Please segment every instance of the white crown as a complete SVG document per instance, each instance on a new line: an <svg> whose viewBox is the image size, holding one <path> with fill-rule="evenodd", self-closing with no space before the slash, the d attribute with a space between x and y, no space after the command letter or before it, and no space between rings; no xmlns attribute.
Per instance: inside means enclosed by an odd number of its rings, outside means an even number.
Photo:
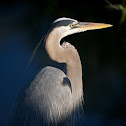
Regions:
<svg viewBox="0 0 126 126"><path fill-rule="evenodd" d="M54 23L64 20L71 20L75 22L79 22L78 21L70 18L62 17L63 18L59 18L52 23Z"/></svg>

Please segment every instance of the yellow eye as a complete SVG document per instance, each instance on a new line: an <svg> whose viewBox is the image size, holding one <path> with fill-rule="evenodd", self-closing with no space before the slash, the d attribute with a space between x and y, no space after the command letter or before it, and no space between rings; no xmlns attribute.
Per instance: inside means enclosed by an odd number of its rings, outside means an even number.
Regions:
<svg viewBox="0 0 126 126"><path fill-rule="evenodd" d="M71 24L70 27L73 28L74 26L74 24Z"/></svg>

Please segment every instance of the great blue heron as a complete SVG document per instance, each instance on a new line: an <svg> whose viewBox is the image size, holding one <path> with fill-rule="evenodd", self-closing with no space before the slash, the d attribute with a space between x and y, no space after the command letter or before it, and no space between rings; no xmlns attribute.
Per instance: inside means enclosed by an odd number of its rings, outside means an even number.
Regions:
<svg viewBox="0 0 126 126"><path fill-rule="evenodd" d="M112 25L100 23L79 22L75 20L68 18L60 18L55 20L50 28L45 40L45 48L49 57L53 60L59 63L66 63L66 74L60 69L48 66L44 68L39 72L31 83L23 88L19 94L16 100L8 121L8 126L77 126L81 123L83 116L83 97L82 74L82 67L79 55L77 51L74 46L67 42L63 42L60 46L60 40L64 37L75 33L82 32L88 30L99 29L109 27Z"/></svg>

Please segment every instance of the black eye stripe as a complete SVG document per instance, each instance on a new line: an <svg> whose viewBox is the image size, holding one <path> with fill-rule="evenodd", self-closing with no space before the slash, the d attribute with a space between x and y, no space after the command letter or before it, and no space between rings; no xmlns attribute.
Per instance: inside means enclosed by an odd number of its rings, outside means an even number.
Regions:
<svg viewBox="0 0 126 126"><path fill-rule="evenodd" d="M68 26L74 22L73 20L60 20L62 21L55 22L52 24L49 30L50 33L54 28L56 28L62 26Z"/></svg>
<svg viewBox="0 0 126 126"><path fill-rule="evenodd" d="M55 25L56 27L63 26L68 26L68 25L73 23L75 21L69 20L61 20L63 21L59 21L51 25Z"/></svg>

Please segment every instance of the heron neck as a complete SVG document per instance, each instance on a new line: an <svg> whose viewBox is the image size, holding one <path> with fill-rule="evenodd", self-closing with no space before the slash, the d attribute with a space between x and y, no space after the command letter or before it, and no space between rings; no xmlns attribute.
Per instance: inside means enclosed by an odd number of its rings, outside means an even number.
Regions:
<svg viewBox="0 0 126 126"><path fill-rule="evenodd" d="M76 50L76 54L74 51L73 55L74 54L72 57L70 57L71 62L66 63L66 72L67 76L70 80L72 87L72 92L73 100L75 104L76 105L81 102L83 95L83 91L82 82L83 84L82 79L82 67L79 55L77 51ZM68 54L71 55L73 54Z"/></svg>
<svg viewBox="0 0 126 126"><path fill-rule="evenodd" d="M66 62L64 58L64 55L62 55L64 50L60 44L60 40L62 40L58 37L56 36L58 36L58 32L54 29L51 33L50 32L46 39L45 48L50 59L51 59L57 62L61 63L65 63Z"/></svg>
<svg viewBox="0 0 126 126"><path fill-rule="evenodd" d="M69 79L71 83L72 89L72 94L74 103L77 104L78 101L79 103L81 99L83 94L82 91L83 93L82 88L83 90L82 83L82 67L79 55L76 49L74 48L69 48L65 49L60 45L60 41L61 39L55 36L59 36L56 34L58 33L54 31L52 32L51 32L48 36L46 40L46 44L45 47L48 54L51 59L57 62L62 63L66 63L66 74ZM56 37L53 37L54 36Z"/></svg>

